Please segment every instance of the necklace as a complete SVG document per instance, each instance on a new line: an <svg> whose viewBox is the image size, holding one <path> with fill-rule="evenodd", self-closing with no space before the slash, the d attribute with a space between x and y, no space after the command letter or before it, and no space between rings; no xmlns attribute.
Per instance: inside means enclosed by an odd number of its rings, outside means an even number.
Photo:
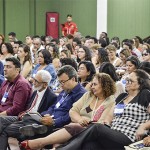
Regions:
<svg viewBox="0 0 150 150"><path fill-rule="evenodd" d="M96 113L96 108L98 101L102 101L102 102L98 107L97 109L106 101L102 99L103 100L99 100L98 97L95 102L94 108L92 112L91 119L92 121L94 117L94 116Z"/></svg>

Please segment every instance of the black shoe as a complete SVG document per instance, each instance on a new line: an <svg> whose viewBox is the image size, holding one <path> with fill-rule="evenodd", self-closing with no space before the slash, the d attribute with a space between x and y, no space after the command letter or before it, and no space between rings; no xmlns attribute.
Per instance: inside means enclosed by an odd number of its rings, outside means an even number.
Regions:
<svg viewBox="0 0 150 150"><path fill-rule="evenodd" d="M46 133L48 129L47 128L47 127L43 125L33 124L31 125L27 125L22 127L21 126L19 130L22 135L27 136L33 136L38 134L42 134Z"/></svg>

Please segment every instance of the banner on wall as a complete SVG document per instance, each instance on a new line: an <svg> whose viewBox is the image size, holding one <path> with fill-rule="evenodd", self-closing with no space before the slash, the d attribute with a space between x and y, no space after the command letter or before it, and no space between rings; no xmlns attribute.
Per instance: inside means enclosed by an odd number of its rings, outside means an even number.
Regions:
<svg viewBox="0 0 150 150"><path fill-rule="evenodd" d="M54 38L59 38L59 13L55 12L47 12L46 15L46 35L48 36L52 36Z"/></svg>

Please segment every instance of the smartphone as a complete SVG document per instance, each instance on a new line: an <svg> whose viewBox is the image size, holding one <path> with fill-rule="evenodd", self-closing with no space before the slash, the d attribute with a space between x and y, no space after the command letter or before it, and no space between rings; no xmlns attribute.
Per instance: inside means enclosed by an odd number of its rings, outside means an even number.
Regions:
<svg viewBox="0 0 150 150"><path fill-rule="evenodd" d="M143 143L141 143L133 145L135 148L140 148L138 149L145 147Z"/></svg>

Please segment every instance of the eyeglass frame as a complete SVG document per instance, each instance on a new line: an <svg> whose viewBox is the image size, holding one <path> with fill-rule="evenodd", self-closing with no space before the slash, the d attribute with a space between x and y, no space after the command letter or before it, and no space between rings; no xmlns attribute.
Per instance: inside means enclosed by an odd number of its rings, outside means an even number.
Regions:
<svg viewBox="0 0 150 150"><path fill-rule="evenodd" d="M139 82L138 81L134 81L131 79L129 78L124 79L126 80L126 83L131 84L135 82Z"/></svg>
<svg viewBox="0 0 150 150"><path fill-rule="evenodd" d="M36 79L33 77L32 77L34 81L35 82L39 84L42 83L48 83L46 82L40 82Z"/></svg>
<svg viewBox="0 0 150 150"><path fill-rule="evenodd" d="M59 81L58 79L58 82L62 85L63 85L68 81L71 79L72 79L72 77L64 81Z"/></svg>
<svg viewBox="0 0 150 150"><path fill-rule="evenodd" d="M142 53L142 56L148 56L150 54L148 53Z"/></svg>

